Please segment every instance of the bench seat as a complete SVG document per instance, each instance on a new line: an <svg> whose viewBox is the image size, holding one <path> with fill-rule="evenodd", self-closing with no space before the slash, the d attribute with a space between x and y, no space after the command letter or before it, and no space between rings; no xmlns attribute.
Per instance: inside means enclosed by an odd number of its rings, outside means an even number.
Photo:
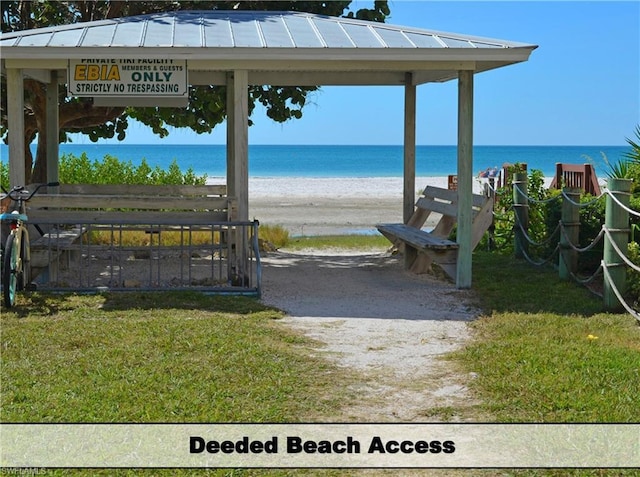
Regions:
<svg viewBox="0 0 640 477"><path fill-rule="evenodd" d="M54 243L58 243L65 247L69 246L75 242L86 230L81 227L71 227L73 228L66 229L52 228L46 233L31 242L31 249L47 249Z"/></svg>
<svg viewBox="0 0 640 477"><path fill-rule="evenodd" d="M386 237L393 237L402 241L418 249L439 249L443 250L458 249L458 244L450 240L434 236L430 233L405 224L380 224L375 227Z"/></svg>
<svg viewBox="0 0 640 477"><path fill-rule="evenodd" d="M40 270L53 265L62 262L67 266L70 259L68 252L86 231L84 227L75 226L68 228L62 228L54 227L49 230L43 235L30 242L31 256L30 264L33 270L31 276L35 278L39 274Z"/></svg>
<svg viewBox="0 0 640 477"><path fill-rule="evenodd" d="M375 225L379 232L393 243L395 248L404 255L405 268L415 273L423 273L436 271L435 265L452 279L455 279L457 266L458 244L448 238L456 225L458 208L456 191L431 186L427 186L415 206L415 211L406 224L381 224ZM476 247L481 238L493 222L493 199L487 195L474 194L472 208L472 248ZM437 214L441 216L431 231L424 230L425 223L432 214Z"/></svg>

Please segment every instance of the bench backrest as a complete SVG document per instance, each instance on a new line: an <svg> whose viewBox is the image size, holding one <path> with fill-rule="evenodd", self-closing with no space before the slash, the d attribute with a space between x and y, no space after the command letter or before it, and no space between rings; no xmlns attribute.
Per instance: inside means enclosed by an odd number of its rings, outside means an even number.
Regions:
<svg viewBox="0 0 640 477"><path fill-rule="evenodd" d="M550 185L551 188L559 189L565 187L580 189L585 192L595 196L600 196L601 192L597 177L594 169L591 164L572 164L556 163L556 173Z"/></svg>
<svg viewBox="0 0 640 477"><path fill-rule="evenodd" d="M422 195L416 203L416 208L407 225L422 229L431 213L436 213L442 216L431 233L436 237L446 238L450 235L457 221L458 207L458 191L431 186L427 186ZM472 208L473 212L473 226L472 247L474 248L480 240L493 221L493 198L480 194L473 194Z"/></svg>
<svg viewBox="0 0 640 477"><path fill-rule="evenodd" d="M144 185L100 184L61 184L58 189L58 193L65 194L109 195L136 196L146 195L153 196L207 196L212 195L223 196L227 196L227 189L226 185Z"/></svg>
<svg viewBox="0 0 640 477"><path fill-rule="evenodd" d="M75 184L73 185L60 185L58 194L37 194L28 204L28 213L31 223L66 223L74 220L78 223L115 223L130 224L147 222L152 223L180 225L196 222L227 222L235 219L235 200L226 196L226 186L220 185L187 186L181 185L156 186L152 185L101 185Z"/></svg>

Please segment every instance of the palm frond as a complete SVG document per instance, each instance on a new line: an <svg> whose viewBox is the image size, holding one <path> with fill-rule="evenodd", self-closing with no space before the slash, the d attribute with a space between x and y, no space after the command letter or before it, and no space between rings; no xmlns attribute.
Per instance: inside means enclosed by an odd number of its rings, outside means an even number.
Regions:
<svg viewBox="0 0 640 477"><path fill-rule="evenodd" d="M626 138L627 143L631 146L631 150L623 154L623 156L632 161L640 164L640 125L637 125L635 129L635 140L628 138Z"/></svg>

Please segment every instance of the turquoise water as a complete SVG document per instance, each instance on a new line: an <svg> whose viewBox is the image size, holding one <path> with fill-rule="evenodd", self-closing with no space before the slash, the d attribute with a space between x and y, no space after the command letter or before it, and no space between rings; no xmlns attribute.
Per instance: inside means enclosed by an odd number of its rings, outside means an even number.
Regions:
<svg viewBox="0 0 640 477"><path fill-rule="evenodd" d="M249 172L252 177L395 177L402 176L403 146L251 145L249 149ZM144 157L150 165L165 168L175 159L182 169L193 168L196 173L211 176L225 176L226 150L225 145L145 145L61 144L60 149L61 154L69 153L79 155L85 152L90 159L101 159L108 154L137 165ZM607 169L602 154L612 163L616 163L629 148L624 146L475 146L473 171L477 173L488 168L516 162L527 163L530 169L539 169L548 177L553 176L556 162L579 164L589 162L595 164L597 176L604 176ZM442 176L456 173L456 146L416 146L416 173L420 176ZM7 146L3 144L0 148L0 154L4 162L7 157Z"/></svg>

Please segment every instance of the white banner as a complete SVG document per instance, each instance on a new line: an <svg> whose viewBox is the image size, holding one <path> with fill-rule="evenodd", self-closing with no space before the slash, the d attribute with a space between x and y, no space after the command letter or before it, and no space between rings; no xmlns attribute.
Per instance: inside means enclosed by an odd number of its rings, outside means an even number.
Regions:
<svg viewBox="0 0 640 477"><path fill-rule="evenodd" d="M640 424L455 424L0 424L1 468L75 467L98 467L265 468L273 467L286 468L519 468L574 467L626 468L640 467Z"/></svg>
<svg viewBox="0 0 640 477"><path fill-rule="evenodd" d="M151 97L184 97L188 95L187 71L187 62L169 59L147 59L143 58L127 59L106 59L91 59L69 60L68 77L68 92L69 96L110 97L136 96Z"/></svg>

